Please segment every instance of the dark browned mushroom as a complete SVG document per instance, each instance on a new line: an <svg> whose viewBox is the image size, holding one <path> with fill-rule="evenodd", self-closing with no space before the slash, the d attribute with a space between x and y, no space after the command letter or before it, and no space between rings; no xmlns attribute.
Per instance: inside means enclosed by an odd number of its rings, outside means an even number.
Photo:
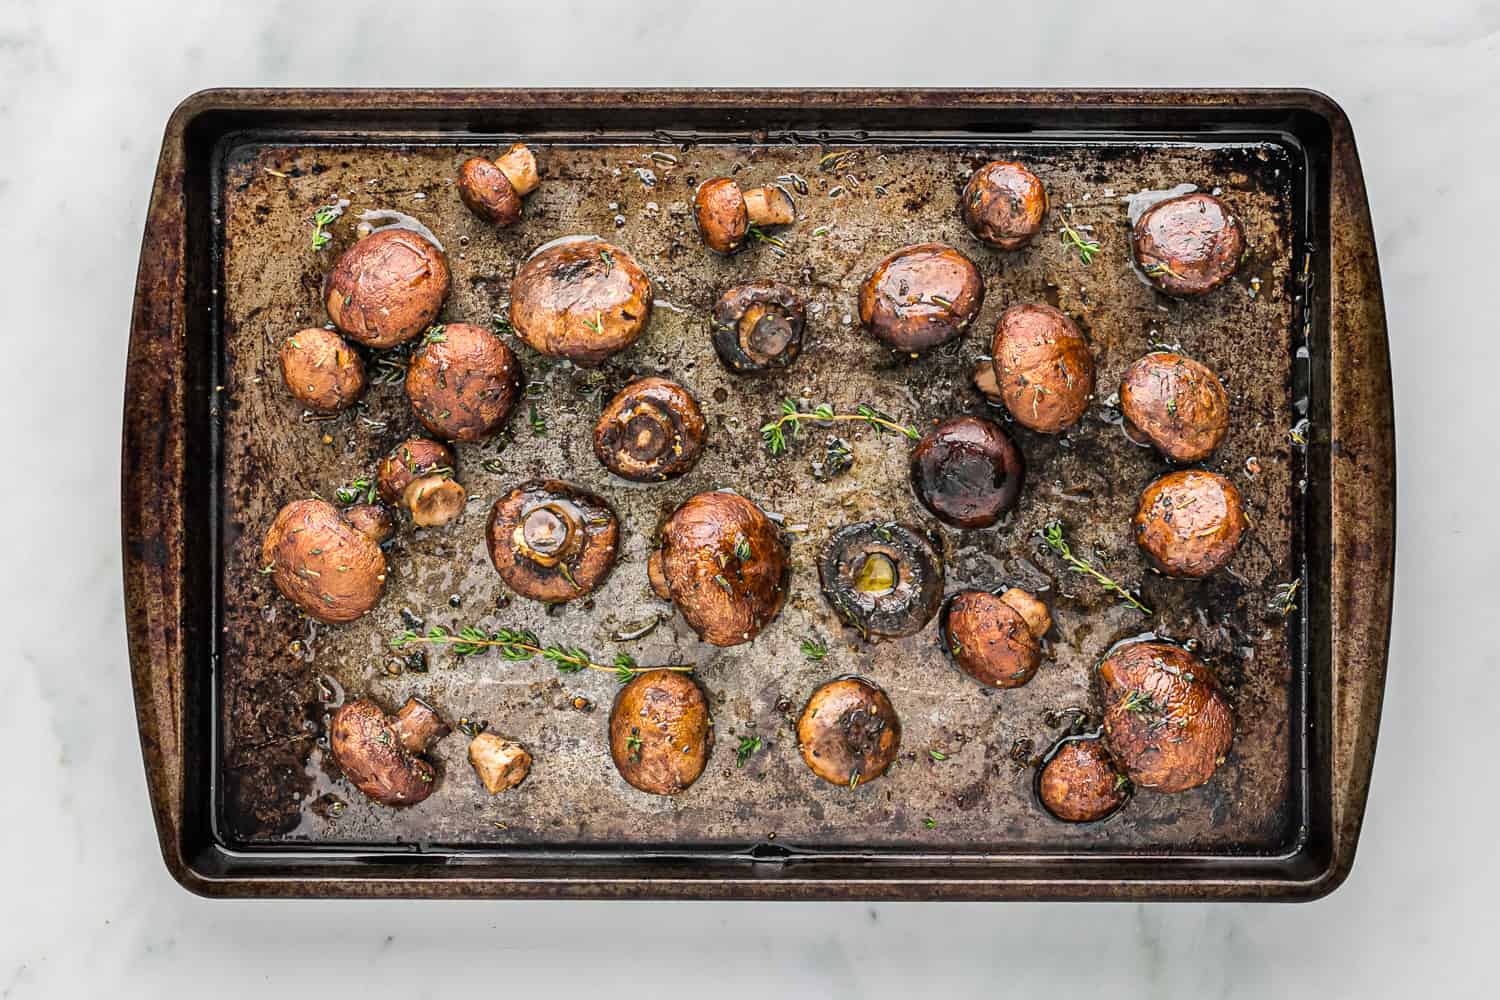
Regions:
<svg viewBox="0 0 1500 1000"><path fill-rule="evenodd" d="M674 795L686 790L704 771L715 737L707 701L699 685L685 672L669 670L649 670L635 677L619 691L610 714L609 737L611 756L621 776L636 789L656 795Z"/></svg>
<svg viewBox="0 0 1500 1000"><path fill-rule="evenodd" d="M310 617L329 624L347 623L369 611L381 598L386 578L386 563L378 542L346 520L332 504L316 498L294 501L281 508L265 536L262 551L262 571L269 574L277 589Z"/></svg>
<svg viewBox="0 0 1500 1000"><path fill-rule="evenodd" d="M704 181L695 192L694 209L697 225L706 246L719 254L730 254L741 246L754 227L787 225L796 220L795 207L789 194L777 184L742 190L733 178L717 177Z"/></svg>
<svg viewBox="0 0 1500 1000"><path fill-rule="evenodd" d="M1110 751L1136 786L1164 792L1180 792L1206 783L1227 755L1233 737L1234 717L1210 670L1189 651L1172 643L1141 641L1117 646L1099 663L1098 674L1105 709L1104 734Z"/></svg>
<svg viewBox="0 0 1500 1000"><path fill-rule="evenodd" d="M318 413L335 413L355 404L368 386L362 358L337 333L323 328L307 328L283 341L279 356L283 377L291 396Z"/></svg>
<svg viewBox="0 0 1500 1000"><path fill-rule="evenodd" d="M1099 821L1113 814L1129 800L1131 783L1118 769L1097 734L1064 737L1045 756L1036 778L1036 793L1043 807L1058 820L1076 823Z"/></svg>
<svg viewBox="0 0 1500 1000"><path fill-rule="evenodd" d="M1076 423L1085 414L1094 390L1095 368L1089 345L1071 318L1051 306L1039 304L1011 305L999 318L990 350L1001 399L1017 423L1042 433L1057 433Z"/></svg>
<svg viewBox="0 0 1500 1000"><path fill-rule="evenodd" d="M539 180L535 157L528 147L520 143L513 145L503 154L493 161L480 157L469 158L460 167L458 182L459 193L465 205L478 216L499 226L509 226L520 219L523 207L522 198L538 186Z"/></svg>
<svg viewBox="0 0 1500 1000"><path fill-rule="evenodd" d="M697 494L678 507L662 526L660 547L652 554L648 568L653 588L661 596L671 600L703 641L723 647L750 641L779 614L785 600L788 565L786 545L774 523L753 502L729 491Z"/></svg>
<svg viewBox="0 0 1500 1000"><path fill-rule="evenodd" d="M1169 473L1152 482L1142 493L1133 522L1137 545L1157 569L1170 577L1204 577L1228 563L1237 549L1248 524L1239 490L1224 476L1206 470L1190 469Z"/></svg>
<svg viewBox="0 0 1500 1000"><path fill-rule="evenodd" d="M390 539L395 534L395 522L390 512L385 506L378 504L358 504L344 511L343 516L355 529L368 536L378 544L382 544Z"/></svg>
<svg viewBox="0 0 1500 1000"><path fill-rule="evenodd" d="M882 260L862 285L859 300L860 319L865 328L895 350L917 354L962 334L978 313L984 297L984 286L976 265L960 252L939 242L904 247Z"/></svg>
<svg viewBox="0 0 1500 1000"><path fill-rule="evenodd" d="M1000 426L978 417L962 416L949 419L928 432L913 449L910 461L910 478L918 499L937 519L955 527L971 529L991 526L1016 505L1026 475L1023 455Z"/></svg>
<svg viewBox="0 0 1500 1000"><path fill-rule="evenodd" d="M479 441L500 429L514 410L522 390L522 371L514 353L500 338L480 327L461 322L432 328L412 356L404 382L406 393L422 423L433 433L450 440L469 442Z"/></svg>
<svg viewBox="0 0 1500 1000"><path fill-rule="evenodd" d="M993 161L982 166L972 174L961 196L960 213L965 226L981 241L1004 250L1015 250L1025 245L1039 232L1048 204L1047 194L1040 180L1021 164L1007 161Z"/></svg>
<svg viewBox="0 0 1500 1000"><path fill-rule="evenodd" d="M702 412L693 396L682 386L662 378L647 377L631 382L606 405L593 430L594 451L601 463L617 476L637 482L656 482L678 477L690 470L701 454L705 440L706 426Z"/></svg>
<svg viewBox="0 0 1500 1000"><path fill-rule="evenodd" d="M1132 243L1135 261L1150 282L1160 291L1173 296L1191 296L1204 294L1223 284L1235 273L1245 248L1244 234L1239 221L1226 203L1210 194L1193 193L1160 201L1142 214L1134 225Z"/></svg>
<svg viewBox="0 0 1500 1000"><path fill-rule="evenodd" d="M416 231L402 228L387 228L369 234L344 252L326 281L325 304L332 322L348 337L368 347L387 348L405 342L429 328L436 319L450 290L450 271L444 254L437 246Z"/></svg>
<svg viewBox="0 0 1500 1000"><path fill-rule="evenodd" d="M599 587L613 566L617 555L619 522L606 500L577 486L554 480L533 480L518 486L495 502L487 526L487 543L493 563L506 584L519 595L547 603L558 603L582 597Z"/></svg>
<svg viewBox="0 0 1500 1000"><path fill-rule="evenodd" d="M1042 659L1041 638L1051 626L1051 618L1045 604L1026 591L1012 587L999 594L978 590L964 590L948 601L943 620L945 647L959 667L980 683L999 688L1022 686L1035 675Z"/></svg>
<svg viewBox="0 0 1500 1000"><path fill-rule="evenodd" d="M835 611L866 638L907 636L920 631L935 616L942 602L944 574L942 557L925 535L898 523L871 521L844 526L833 533L819 552L818 569L822 592Z"/></svg>
<svg viewBox="0 0 1500 1000"><path fill-rule="evenodd" d="M439 526L449 523L463 511L467 498L465 490L455 477L454 459L451 450L438 442L423 438L411 438L396 447L382 459L377 471L377 486L382 498L407 510L417 526Z"/></svg>
<svg viewBox="0 0 1500 1000"><path fill-rule="evenodd" d="M720 297L711 314L712 341L717 355L724 366L734 374L761 374L788 367L800 354L805 323L805 304L795 291L782 283L766 280L757 280L731 288Z"/></svg>
<svg viewBox="0 0 1500 1000"><path fill-rule="evenodd" d="M365 795L380 804L399 807L411 806L426 799L435 786L436 774L431 764L421 757L450 730L431 707L415 698L409 699L394 718L389 717L373 700L363 698L345 704L335 711L330 722L330 745L335 761L348 779Z"/></svg>
<svg viewBox="0 0 1500 1000"><path fill-rule="evenodd" d="M814 774L828 782L853 789L884 774L899 752L901 733L900 721L886 693L865 678L848 676L825 683L812 694L799 719L797 731L800 754Z"/></svg>
<svg viewBox="0 0 1500 1000"><path fill-rule="evenodd" d="M1119 396L1120 407L1129 431L1147 440L1171 461L1189 463L1204 460L1221 444L1227 433L1229 422L1229 400L1223 385L1212 371L1197 361L1171 352L1152 352L1134 362L1123 375Z"/></svg>
<svg viewBox="0 0 1500 1000"><path fill-rule="evenodd" d="M533 349L550 356L565 357L582 366L595 366L611 355L630 347L641 335L649 319L653 301L652 286L638 263L626 251L594 237L570 237L547 244L522 265L511 286L511 320L516 331Z"/></svg>
<svg viewBox="0 0 1500 1000"><path fill-rule="evenodd" d="M489 795L493 795L520 785L529 774L533 759L520 743L506 739L492 732L482 731L473 736L468 747L468 759Z"/></svg>

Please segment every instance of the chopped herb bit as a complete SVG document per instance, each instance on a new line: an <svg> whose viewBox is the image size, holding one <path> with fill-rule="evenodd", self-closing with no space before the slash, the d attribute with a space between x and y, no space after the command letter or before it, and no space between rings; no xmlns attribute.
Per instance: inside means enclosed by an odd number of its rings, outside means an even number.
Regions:
<svg viewBox="0 0 1500 1000"><path fill-rule="evenodd" d="M1107 575L1092 566L1089 562L1074 555L1066 540L1062 523L1054 520L1045 526L1043 537L1047 545L1068 564L1073 572L1089 576L1101 584L1107 592L1113 593L1120 597L1123 601L1143 614L1151 615L1152 611L1137 599L1135 595Z"/></svg>
<svg viewBox="0 0 1500 1000"><path fill-rule="evenodd" d="M762 742L759 737L751 736L745 736L740 739L736 754L736 768L742 768L749 757L762 748Z"/></svg>
<svg viewBox="0 0 1500 1000"><path fill-rule="evenodd" d="M800 648L803 655L808 659L814 661L821 661L828 655L828 649L825 643L813 638L802 639Z"/></svg>

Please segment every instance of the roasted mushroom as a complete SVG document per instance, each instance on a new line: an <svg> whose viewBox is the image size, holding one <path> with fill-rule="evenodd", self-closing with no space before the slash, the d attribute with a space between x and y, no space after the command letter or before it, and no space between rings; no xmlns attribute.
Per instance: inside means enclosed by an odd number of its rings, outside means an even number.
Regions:
<svg viewBox="0 0 1500 1000"><path fill-rule="evenodd" d="M712 341L717 355L726 369L735 374L761 374L788 367L800 354L805 323L805 308L801 297L788 286L775 281L757 280L731 288L720 297L711 314Z"/></svg>
<svg viewBox="0 0 1500 1000"><path fill-rule="evenodd" d="M1051 626L1051 618L1046 605L1025 590L1010 588L999 594L978 590L965 590L955 595L947 604L942 621L946 649L960 668L980 683L999 688L1020 687L1034 676L1042 660L1041 638Z"/></svg>
<svg viewBox="0 0 1500 1000"><path fill-rule="evenodd" d="M1158 290L1173 296L1192 296L1204 294L1223 284L1235 273L1245 248L1244 234L1239 221L1226 203L1208 193L1192 193L1158 202L1139 217L1134 226L1132 244L1135 261L1147 278Z"/></svg>
<svg viewBox="0 0 1500 1000"><path fill-rule="evenodd" d="M905 247L882 260L861 286L858 311L864 327L892 348L915 355L960 335L978 314L985 292L978 268L958 250L936 242Z"/></svg>
<svg viewBox="0 0 1500 1000"><path fill-rule="evenodd" d="M1025 476L1025 464L1022 454L1002 428L987 420L969 415L949 419L929 431L914 447L910 460L910 479L919 501L939 520L954 527L973 529L991 526L1016 505Z"/></svg>
<svg viewBox="0 0 1500 1000"><path fill-rule="evenodd" d="M615 475L637 482L662 481L684 475L698 461L704 445L706 426L702 412L693 396L682 386L662 378L646 377L629 383L605 407L593 429L593 446L599 461Z"/></svg>
<svg viewBox="0 0 1500 1000"><path fill-rule="evenodd" d="M1239 546L1248 523L1239 491L1225 476L1205 470L1191 469L1169 473L1152 482L1142 493L1133 522L1137 544L1155 567L1169 577L1204 577L1227 564Z"/></svg>
<svg viewBox="0 0 1500 1000"><path fill-rule="evenodd" d="M463 511L467 498L465 490L455 479L454 459L451 450L438 442L423 438L411 438L399 444L383 458L377 469L377 487L382 498L407 510L416 525L424 527L446 525Z"/></svg>
<svg viewBox="0 0 1500 1000"><path fill-rule="evenodd" d="M499 337L480 327L464 323L454 323L432 328L412 356L403 385L418 417L429 431L446 439L464 442L479 441L497 431L511 415L522 392L522 371L514 353Z"/></svg>
<svg viewBox="0 0 1500 1000"><path fill-rule="evenodd" d="M492 732L484 731L474 735L468 747L468 759L487 792L492 796L522 783L529 774L533 757L517 742L505 739Z"/></svg>
<svg viewBox="0 0 1500 1000"><path fill-rule="evenodd" d="M991 352L1000 397L1016 422L1041 433L1057 433L1076 423L1086 411L1094 389L1095 367L1089 345L1071 318L1049 305L1027 304L1008 307L997 321Z"/></svg>
<svg viewBox="0 0 1500 1000"><path fill-rule="evenodd" d="M643 672L624 685L617 695L610 715L609 738L611 756L621 776L636 789L656 795L674 795L686 790L703 773L715 739L707 699L695 681L684 672L660 669Z"/></svg>
<svg viewBox="0 0 1500 1000"><path fill-rule="evenodd" d="M872 521L844 526L833 533L819 552L818 569L823 594L838 615L867 638L908 636L922 630L941 606L944 580L943 558L922 533L897 523Z"/></svg>
<svg viewBox="0 0 1500 1000"><path fill-rule="evenodd" d="M409 699L394 718L389 717L373 700L362 698L343 705L334 712L330 724L330 745L335 761L348 779L366 796L383 805L401 807L415 805L429 796L435 786L436 774L431 764L421 757L450 730L431 707L415 698Z"/></svg>
<svg viewBox="0 0 1500 1000"><path fill-rule="evenodd" d="M1172 462L1189 463L1204 460L1221 444L1227 433L1229 421L1229 400L1223 385L1212 371L1198 362L1178 354L1167 352L1152 352L1134 362L1124 373L1119 394L1120 407L1129 433L1147 440Z"/></svg>
<svg viewBox="0 0 1500 1000"><path fill-rule="evenodd" d="M801 755L814 774L828 782L852 789L883 775L898 754L901 735L900 721L886 693L865 678L848 676L825 683L812 694L798 721L797 734Z"/></svg>
<svg viewBox="0 0 1500 1000"><path fill-rule="evenodd" d="M565 357L582 366L594 367L611 355L630 347L641 335L649 318L653 301L651 284L637 262L627 252L595 237L569 237L545 245L523 264L511 285L511 320L517 333L534 349L545 355Z"/></svg>
<svg viewBox="0 0 1500 1000"><path fill-rule="evenodd" d="M348 337L370 348L388 348L404 342L425 331L436 320L450 289L450 271L443 251L418 232L402 228L387 228L370 233L343 253L326 281L325 304L332 322Z"/></svg>
<svg viewBox="0 0 1500 1000"><path fill-rule="evenodd" d="M1065 736L1045 757L1036 779L1036 793L1043 807L1057 819L1072 823L1093 822L1109 817L1128 801L1131 787L1125 775L1121 775L1098 735Z"/></svg>
<svg viewBox="0 0 1500 1000"><path fill-rule="evenodd" d="M709 492L693 496L675 510L660 530L660 546L651 556L648 570L653 588L660 597L671 600L703 641L722 647L750 641L779 614L786 597L787 549L776 526L753 502L731 492Z"/></svg>
<svg viewBox="0 0 1500 1000"><path fill-rule="evenodd" d="M520 219L523 207L522 198L537 187L539 180L535 157L528 147L520 143L513 145L502 155L493 161L480 157L469 158L460 167L458 185L460 196L466 206L479 217L499 226L509 226Z"/></svg>
<svg viewBox="0 0 1500 1000"><path fill-rule="evenodd" d="M489 517L486 536L491 559L504 582L519 595L547 603L558 603L582 597L599 587L613 566L617 555L619 525L615 514L604 499L577 486L554 480L532 480L517 487L496 501Z"/></svg>
<svg viewBox="0 0 1500 1000"><path fill-rule="evenodd" d="M1014 250L1026 245L1040 230L1043 217L1048 207L1047 194L1040 180L1020 163L994 160L972 173L961 196L960 213L965 226L980 240L1002 250Z"/></svg>
<svg viewBox="0 0 1500 1000"><path fill-rule="evenodd" d="M354 528L372 539L378 544L382 544L390 539L395 534L395 522L389 510L384 506L377 504L358 504L344 511L343 516Z"/></svg>
<svg viewBox="0 0 1500 1000"><path fill-rule="evenodd" d="M307 328L283 341L279 357L283 377L289 391L294 398L315 412L329 414L343 410L357 402L367 387L365 368L360 356L335 332L321 328Z"/></svg>
<svg viewBox="0 0 1500 1000"><path fill-rule="evenodd" d="M758 187L742 191L736 181L729 177L717 177L704 181L695 192L694 209L697 226L706 246L719 254L729 254L739 248L753 228L786 225L796 220L795 207L789 194L778 185Z"/></svg>
<svg viewBox="0 0 1500 1000"><path fill-rule="evenodd" d="M1206 783L1223 760L1232 742L1234 724L1231 710L1208 668L1190 652L1174 644L1155 641L1139 641L1115 647L1101 662L1097 671L1105 707L1104 734L1110 751L1136 786L1164 792L1180 792Z"/></svg>
<svg viewBox="0 0 1500 1000"><path fill-rule="evenodd" d="M379 601L386 579L386 563L378 542L346 520L332 504L318 498L294 501L282 507L265 536L262 551L262 572L270 575L277 589L310 617L329 624L347 623L364 614Z"/></svg>

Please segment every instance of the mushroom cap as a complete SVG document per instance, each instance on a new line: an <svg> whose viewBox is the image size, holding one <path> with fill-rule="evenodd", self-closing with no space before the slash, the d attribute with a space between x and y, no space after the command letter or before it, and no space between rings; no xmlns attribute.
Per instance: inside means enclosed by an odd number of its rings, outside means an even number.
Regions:
<svg viewBox="0 0 1500 1000"><path fill-rule="evenodd" d="M1049 813L1059 820L1077 823L1102 820L1117 811L1129 798L1129 788L1098 736L1073 736L1064 738L1050 751L1037 775L1036 790L1040 802Z"/></svg>
<svg viewBox="0 0 1500 1000"><path fill-rule="evenodd" d="M1016 606L1017 602L987 591L970 589L960 592L948 601L943 618L944 643L955 663L966 673L981 683L998 688L1011 688L1023 685L1035 675L1042 661L1041 637L1050 625L1050 617L1030 624Z"/></svg>
<svg viewBox="0 0 1500 1000"><path fill-rule="evenodd" d="M1157 569L1168 576L1194 578L1208 575L1228 563L1238 548L1248 524L1241 495L1232 482L1220 474L1204 470L1192 469L1170 472L1149 484L1142 494L1133 521L1137 545Z"/></svg>
<svg viewBox="0 0 1500 1000"><path fill-rule="evenodd" d="M656 565L653 574L668 590L671 599L703 641L722 647L750 641L778 615L786 598L787 548L775 524L752 502L736 493L708 492L689 498L671 514L660 531L661 547L652 557ZM736 551L741 541L749 548L749 559L742 559Z"/></svg>
<svg viewBox="0 0 1500 1000"><path fill-rule="evenodd" d="M1104 736L1110 751L1137 786L1164 792L1179 792L1202 785L1209 780L1232 745L1234 722L1231 710L1206 666L1184 648L1170 643L1141 641L1114 648L1099 665L1098 674L1104 706Z"/></svg>
<svg viewBox="0 0 1500 1000"><path fill-rule="evenodd" d="M479 156L465 160L459 169L458 188L462 202L477 216L499 226L508 226L519 220L522 214L523 201L521 196L501 169L492 161Z"/></svg>
<svg viewBox="0 0 1500 1000"><path fill-rule="evenodd" d="M882 776L899 752L901 733L900 721L886 693L872 682L860 677L848 676L825 683L812 694L799 719L797 726L799 749L806 764L819 777L835 785L854 787Z"/></svg>
<svg viewBox="0 0 1500 1000"><path fill-rule="evenodd" d="M403 385L420 421L433 433L450 440L469 442L480 441L497 431L511 415L521 395L523 375L515 354L499 337L480 327L464 323L454 323L432 329L412 356Z"/></svg>
<svg viewBox="0 0 1500 1000"><path fill-rule="evenodd" d="M658 377L644 377L629 383L606 405L593 429L593 446L599 461L615 475L637 482L663 481L683 475L692 468L700 456L704 445L706 426L702 412L693 396L679 384Z"/></svg>
<svg viewBox="0 0 1500 1000"><path fill-rule="evenodd" d="M284 340L280 349L279 359L284 380L291 395L310 409L320 413L336 413L352 405L361 397L367 386L365 366L358 352L352 348L335 332L322 328L307 328Z"/></svg>
<svg viewBox="0 0 1500 1000"><path fill-rule="evenodd" d="M1140 433L1173 462L1188 463L1204 460L1222 443L1228 431L1230 412L1228 395L1218 377L1207 367L1192 359L1171 352L1152 352L1135 361L1123 375L1119 395L1121 411L1131 428Z"/></svg>
<svg viewBox="0 0 1500 1000"><path fill-rule="evenodd" d="M1018 249L1030 241L1040 230L1043 217L1048 207L1048 198L1042 182L1021 164L1007 161L991 161L974 172L965 187L960 200L960 213L965 226L981 241L1004 250Z"/></svg>
<svg viewBox="0 0 1500 1000"><path fill-rule="evenodd" d="M378 230L360 240L343 253L326 281L325 304L330 317L339 330L358 343L375 348L388 348L404 342L425 331L436 319L450 290L450 272L444 253L421 234L401 227Z"/></svg>
<svg viewBox="0 0 1500 1000"><path fill-rule="evenodd" d="M944 582L943 559L928 538L915 529L891 522L870 521L843 526L832 534L819 552L818 569L822 593L840 617L860 631L865 638L910 636L922 630L941 607Z"/></svg>
<svg viewBox="0 0 1500 1000"><path fill-rule="evenodd" d="M395 522L389 510L385 506L377 504L358 504L344 511L343 516L354 528L369 537L378 544L382 544L395 534Z"/></svg>
<svg viewBox="0 0 1500 1000"><path fill-rule="evenodd" d="M1095 385L1095 364L1089 345L1072 319L1050 305L1026 304L1010 306L999 318L990 350L1002 400L1016 422L1041 433L1057 433L1076 423L1087 410Z"/></svg>
<svg viewBox="0 0 1500 1000"><path fill-rule="evenodd" d="M335 760L346 777L366 796L381 804L398 807L415 805L429 796L435 786L436 776L432 765L404 745L392 721L378 705L365 697L343 705L334 712L330 724L330 746Z"/></svg>
<svg viewBox="0 0 1500 1000"><path fill-rule="evenodd" d="M271 579L279 591L311 617L324 623L337 624L353 621L371 609L379 601L385 585L386 563L378 543L345 519L333 505L321 499L311 498L291 502L280 509L262 543L262 564L271 568Z"/></svg>
<svg viewBox="0 0 1500 1000"><path fill-rule="evenodd" d="M649 670L630 680L617 694L609 720L610 754L621 776L636 789L656 795L674 795L686 790L703 773L715 738L707 700L698 684L684 671Z"/></svg>
<svg viewBox="0 0 1500 1000"><path fill-rule="evenodd" d="M559 603L585 596L601 584L615 563L618 549L619 521L605 499L578 486L555 480L532 480L517 486L495 502L487 522L486 537L492 561L505 583L520 596L547 603Z"/></svg>
<svg viewBox="0 0 1500 1000"><path fill-rule="evenodd" d="M652 309L652 286L640 266L626 251L595 237L566 238L543 247L521 266L512 284L510 317L516 331L537 352L552 356L566 357L583 366L596 366L611 355L630 347L643 333Z"/></svg>
<svg viewBox="0 0 1500 1000"><path fill-rule="evenodd" d="M937 346L961 334L977 315L984 297L984 286L976 265L958 250L940 243L928 243L905 247L882 260L861 286L859 305L860 320L865 328L894 349L916 353Z"/></svg>
<svg viewBox="0 0 1500 1000"><path fill-rule="evenodd" d="M971 529L991 526L1016 505L1025 477L1025 463L1021 452L1001 427L978 416L951 417L928 432L913 449L910 461L910 478L919 501L940 521L959 528Z"/></svg>
<svg viewBox="0 0 1500 1000"><path fill-rule="evenodd" d="M748 212L742 190L731 177L719 177L706 180L697 187L694 198L694 213L698 228L706 247L720 254L728 254L742 246L749 227Z"/></svg>
<svg viewBox="0 0 1500 1000"><path fill-rule="evenodd" d="M788 367L800 354L805 324L805 306L800 296L786 284L768 280L755 280L732 288L725 292L714 306L711 316L712 341L717 355L726 369L735 374L759 374Z"/></svg>
<svg viewBox="0 0 1500 1000"><path fill-rule="evenodd" d="M377 468L377 488L383 500L391 504L399 503L407 486L417 478L454 470L455 465L452 451L440 442L425 438L410 438L395 447L382 459Z"/></svg>
<svg viewBox="0 0 1500 1000"><path fill-rule="evenodd" d="M1132 243L1135 260L1147 278L1159 290L1172 296L1191 296L1204 294L1223 284L1235 273L1245 246L1245 238L1240 222L1226 203L1210 194L1192 193L1158 202L1139 217L1133 229Z"/></svg>

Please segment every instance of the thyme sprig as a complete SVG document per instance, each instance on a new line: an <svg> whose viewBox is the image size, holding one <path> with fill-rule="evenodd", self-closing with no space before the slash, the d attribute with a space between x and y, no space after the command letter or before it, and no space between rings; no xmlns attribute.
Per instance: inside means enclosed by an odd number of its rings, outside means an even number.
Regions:
<svg viewBox="0 0 1500 1000"><path fill-rule="evenodd" d="M312 218L314 229L311 242L312 251L321 251L332 239L332 234L326 230L342 213L338 205L327 205L317 209Z"/></svg>
<svg viewBox="0 0 1500 1000"><path fill-rule="evenodd" d="M913 441L920 440L920 434L914 429L898 422L888 415L865 404L860 404L854 413L837 413L830 404L820 404L810 411L802 411L792 400L785 400L782 405L782 413L779 418L763 425L760 430L767 449L774 456L787 452L788 437L795 437L803 421L826 423L845 421L863 421L881 434L892 433L903 435Z"/></svg>
<svg viewBox="0 0 1500 1000"><path fill-rule="evenodd" d="M1095 256L1102 252L1102 246L1100 242L1091 238L1087 239L1064 218L1060 232L1061 243L1071 244L1076 250L1082 263L1086 266L1090 264Z"/></svg>
<svg viewBox="0 0 1500 1000"><path fill-rule="evenodd" d="M1103 586L1106 591L1118 595L1124 602L1143 614L1150 616L1153 612L1146 606L1131 592L1113 579L1094 567L1090 562L1074 555L1065 537L1063 525L1060 521L1052 521L1045 526L1043 536L1048 547L1065 561L1073 572L1092 577Z"/></svg>
<svg viewBox="0 0 1500 1000"><path fill-rule="evenodd" d="M539 656L553 664L560 673L571 674L591 670L613 674L623 685L648 670L662 669L690 673L694 668L690 665L677 664L643 667L627 653L618 652L610 664L595 660L590 653L580 647L543 643L534 631L505 628L485 630L472 626L464 626L456 632L442 626L431 626L424 633L411 629L404 630L390 641L392 649L400 650L412 645L447 645L461 658L479 654L489 649L496 649L504 659L511 661L527 661Z"/></svg>

